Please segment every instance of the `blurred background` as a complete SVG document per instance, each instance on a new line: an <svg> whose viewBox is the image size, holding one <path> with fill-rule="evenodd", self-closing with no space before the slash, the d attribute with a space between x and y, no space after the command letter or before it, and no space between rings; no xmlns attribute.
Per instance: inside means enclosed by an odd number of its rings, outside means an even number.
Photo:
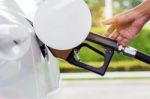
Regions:
<svg viewBox="0 0 150 99"><path fill-rule="evenodd" d="M142 0L85 0L89 7L91 11L93 20L93 23L91 31L97 33L101 35L102 34L105 32L108 26L106 26L102 24L101 23L102 20L110 18L113 16L122 12L130 9L136 6L142 2ZM150 67L146 64L136 60L132 58L126 57L121 54L117 53L116 52L111 63L109 67L108 71L149 71L150 69ZM149 34L150 29L150 25L148 22L136 38L129 43L129 45L136 48L141 51L146 52L144 53L150 54L150 46L149 41L150 43L149 37L150 39L150 32ZM103 58L88 49L84 48L78 53L82 61L88 64L96 66L100 66L103 62ZM88 72L84 70L71 65L61 60L59 61L61 68L61 72ZM97 49L98 47L98 46L93 44L89 44L96 47ZM104 49L99 48L102 50Z"/></svg>

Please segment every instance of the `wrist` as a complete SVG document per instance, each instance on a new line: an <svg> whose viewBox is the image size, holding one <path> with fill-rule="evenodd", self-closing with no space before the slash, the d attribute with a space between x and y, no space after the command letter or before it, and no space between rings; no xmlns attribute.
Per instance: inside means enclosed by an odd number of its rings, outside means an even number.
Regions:
<svg viewBox="0 0 150 99"><path fill-rule="evenodd" d="M138 17L145 17L149 19L150 19L150 0L144 0L143 3L139 4L138 6L133 9L132 10L136 13L135 16Z"/></svg>

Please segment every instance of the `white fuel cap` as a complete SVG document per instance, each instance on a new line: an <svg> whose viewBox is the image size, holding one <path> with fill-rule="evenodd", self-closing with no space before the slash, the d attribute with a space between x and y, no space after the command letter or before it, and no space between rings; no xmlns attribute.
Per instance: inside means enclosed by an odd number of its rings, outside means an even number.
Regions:
<svg viewBox="0 0 150 99"><path fill-rule="evenodd" d="M85 0L46 0L39 8L35 16L33 24L34 24L35 31L40 40L48 46L55 49L62 50L70 49L75 47L82 43L86 38L91 28L91 14L89 9L87 5L84 1Z"/></svg>

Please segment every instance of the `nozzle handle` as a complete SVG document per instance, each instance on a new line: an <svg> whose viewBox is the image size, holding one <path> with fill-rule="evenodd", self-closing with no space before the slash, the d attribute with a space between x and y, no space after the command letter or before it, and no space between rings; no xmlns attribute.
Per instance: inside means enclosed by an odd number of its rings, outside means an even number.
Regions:
<svg viewBox="0 0 150 99"><path fill-rule="evenodd" d="M67 60L69 63L82 68L93 72L98 74L102 76L106 73L104 72L106 72L111 60L114 53L114 50L110 48L106 48L105 53L104 53L93 47L85 43L83 43L80 45L74 49L73 49L71 53L67 59ZM100 55L104 57L104 64L101 66L97 67L91 66L82 62L78 59L77 59L74 57L75 55L74 51L77 50L79 51L82 47L86 47L94 51Z"/></svg>

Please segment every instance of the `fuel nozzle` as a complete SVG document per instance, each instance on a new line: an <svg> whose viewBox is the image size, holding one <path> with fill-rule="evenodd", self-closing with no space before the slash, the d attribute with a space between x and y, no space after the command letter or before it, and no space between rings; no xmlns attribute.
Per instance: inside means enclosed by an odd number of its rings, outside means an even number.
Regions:
<svg viewBox="0 0 150 99"><path fill-rule="evenodd" d="M150 56L144 53L139 51L136 49L132 47L124 47L121 45L119 46L118 47L118 51L124 53L122 54L127 56L132 57L146 63L150 64Z"/></svg>

